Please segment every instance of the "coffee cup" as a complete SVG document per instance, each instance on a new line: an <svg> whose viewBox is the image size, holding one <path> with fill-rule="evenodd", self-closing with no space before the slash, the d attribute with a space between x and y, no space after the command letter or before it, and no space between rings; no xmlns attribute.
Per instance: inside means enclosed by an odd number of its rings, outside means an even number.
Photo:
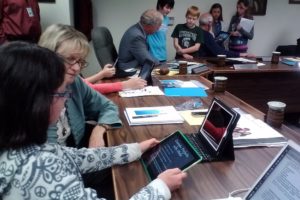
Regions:
<svg viewBox="0 0 300 200"><path fill-rule="evenodd" d="M224 76L215 76L214 79L214 85L213 87L215 92L225 92L228 78Z"/></svg>
<svg viewBox="0 0 300 200"><path fill-rule="evenodd" d="M270 101L266 104L268 105L268 109L266 121L269 125L274 127L276 128L280 128L284 120L284 113L286 105L285 103L278 101Z"/></svg>
<svg viewBox="0 0 300 200"><path fill-rule="evenodd" d="M183 75L186 74L187 74L187 66L188 62L186 61L179 61L179 74Z"/></svg>
<svg viewBox="0 0 300 200"><path fill-rule="evenodd" d="M218 59L218 63L217 61L219 67L221 67L225 66L225 63L226 55L217 55Z"/></svg>
<svg viewBox="0 0 300 200"><path fill-rule="evenodd" d="M279 60L281 52L274 51L273 53L272 51L272 56L271 63L274 64L278 64L279 62Z"/></svg>

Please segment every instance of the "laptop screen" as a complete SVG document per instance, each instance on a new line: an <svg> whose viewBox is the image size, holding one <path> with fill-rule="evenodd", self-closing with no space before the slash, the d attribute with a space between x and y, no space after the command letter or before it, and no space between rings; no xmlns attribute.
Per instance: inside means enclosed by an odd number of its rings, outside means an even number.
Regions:
<svg viewBox="0 0 300 200"><path fill-rule="evenodd" d="M213 101L200 128L200 133L204 136L208 143L212 146L215 151L217 151L221 145L221 144L226 137L228 133L228 129L233 123L236 117L231 109L226 107L226 106L221 104L219 101L213 100Z"/></svg>
<svg viewBox="0 0 300 200"><path fill-rule="evenodd" d="M271 164L263 174L258 180L254 186L248 193L245 198L246 200L270 199L300 199L300 151L299 146L294 143L293 142L292 146L290 141L289 143L278 155L272 162Z"/></svg>

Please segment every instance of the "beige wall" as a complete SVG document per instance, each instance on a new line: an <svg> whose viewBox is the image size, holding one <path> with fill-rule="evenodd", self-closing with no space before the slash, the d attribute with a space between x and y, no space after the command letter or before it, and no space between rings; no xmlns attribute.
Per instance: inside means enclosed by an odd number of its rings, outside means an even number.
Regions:
<svg viewBox="0 0 300 200"><path fill-rule="evenodd" d="M41 23L43 31L47 26L48 26L54 23L70 24L74 24L73 21L73 0L56 0L56 3L39 3L41 18Z"/></svg>
<svg viewBox="0 0 300 200"><path fill-rule="evenodd" d="M268 0L267 12L265 16L254 16L255 22L255 32L254 39L249 42L249 52L253 53L259 56L267 56L275 49L277 45L282 45L296 44L296 39L300 37L300 28L298 20L300 19L300 4L288 4L288 0ZM92 0L93 4L94 26L106 26L111 30L117 50L121 38L126 29L138 21L139 17L143 11L149 8L155 8L157 0ZM231 17L235 12L235 8L237 0L174 0L176 1L174 10L168 15L176 18L174 24L186 22L184 16L187 8L191 5L195 5L199 7L202 13L208 11L212 3L221 3L223 7L224 21L228 26ZM40 3L42 26L43 29L53 23L73 24L73 0L56 0L55 4ZM91 66L85 71L87 75L95 73L100 69L92 48L92 50L88 58ZM175 26L169 27L168 38L168 56L170 60L174 58L175 52L172 44L172 40L170 36Z"/></svg>
<svg viewBox="0 0 300 200"><path fill-rule="evenodd" d="M255 32L254 39L249 42L249 52L259 55L268 55L280 44L296 44L296 39L300 37L300 28L298 20L300 19L300 4L288 4L288 0L268 0L267 12L265 16L254 16L255 22ZM137 22L141 13L148 8L154 8L156 5L156 0L93 0L94 24L96 26L107 26L111 31L117 47L124 31L133 24ZM177 0L174 9L169 16L175 16L175 24L185 22L184 16L187 8L191 5L195 5L199 7L202 12L207 12L212 4L216 2L221 3L223 7L224 19L225 23L229 25L230 18L235 12L235 8L237 0L217 0L213 1L209 0ZM170 36L174 26L169 28L168 51L169 53L168 58L173 58L175 53Z"/></svg>

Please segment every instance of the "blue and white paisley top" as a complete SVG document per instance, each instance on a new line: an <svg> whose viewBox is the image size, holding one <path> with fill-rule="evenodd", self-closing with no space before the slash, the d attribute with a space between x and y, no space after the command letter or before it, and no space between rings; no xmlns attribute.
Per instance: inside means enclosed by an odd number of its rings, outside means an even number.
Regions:
<svg viewBox="0 0 300 200"><path fill-rule="evenodd" d="M134 143L113 147L109 147L90 149L85 148L81 149L70 148L54 144L49 144L30 146L15 150L11 150L0 152L0 199L66 199L97 199L96 191L90 188L85 188L83 184L81 174L99 170L118 164L124 164L138 159L141 155L141 151L138 144ZM131 200L146 199L152 200L157 199L170 199L171 195L169 190L165 183L159 179L156 179L133 196Z"/></svg>

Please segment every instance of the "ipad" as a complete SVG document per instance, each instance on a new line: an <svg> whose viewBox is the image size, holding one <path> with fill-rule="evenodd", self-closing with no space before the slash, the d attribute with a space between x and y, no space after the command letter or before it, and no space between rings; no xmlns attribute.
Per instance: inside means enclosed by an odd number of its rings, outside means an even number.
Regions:
<svg viewBox="0 0 300 200"><path fill-rule="evenodd" d="M228 135L228 134L232 134L233 131L239 118L239 114L237 113L222 102L218 99L214 98L199 130L199 133L204 137L206 141L213 150L218 154L220 150Z"/></svg>
<svg viewBox="0 0 300 200"><path fill-rule="evenodd" d="M164 139L156 146L146 151L141 157L141 161L146 172L150 180L154 180L159 174L167 169L175 168L179 168L183 171L187 170L196 164L201 161L201 157L196 151L187 138L180 131L176 131Z"/></svg>
<svg viewBox="0 0 300 200"><path fill-rule="evenodd" d="M228 32L220 31L220 33L215 37L215 41L218 43L221 43L225 41L230 35Z"/></svg>
<svg viewBox="0 0 300 200"><path fill-rule="evenodd" d="M146 59L142 67L141 68L140 72L138 76L141 78L145 80L149 80L147 79L151 78L151 74L153 69L155 65L151 60Z"/></svg>

